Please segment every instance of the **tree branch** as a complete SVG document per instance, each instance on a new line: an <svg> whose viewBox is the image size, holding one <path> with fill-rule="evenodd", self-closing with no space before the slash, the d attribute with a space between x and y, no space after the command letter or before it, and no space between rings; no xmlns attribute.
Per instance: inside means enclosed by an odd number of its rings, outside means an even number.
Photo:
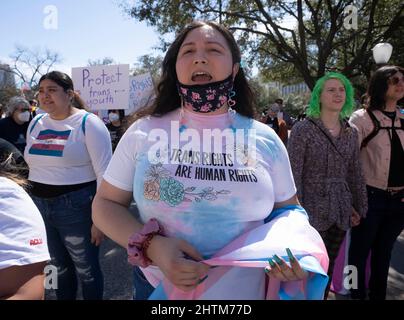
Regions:
<svg viewBox="0 0 404 320"><path fill-rule="evenodd" d="M342 70L342 72L349 75L356 65L359 64L360 60L363 59L364 54L367 49L371 39L374 26L374 19L375 11L378 1L379 0L372 0L371 8L369 16L369 21L366 35L361 47L357 52L355 57L351 60L351 63Z"/></svg>

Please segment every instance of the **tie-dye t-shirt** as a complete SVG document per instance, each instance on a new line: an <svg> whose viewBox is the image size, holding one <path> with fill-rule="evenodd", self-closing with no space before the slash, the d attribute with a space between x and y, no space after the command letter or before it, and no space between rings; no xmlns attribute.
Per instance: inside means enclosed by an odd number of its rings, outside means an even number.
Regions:
<svg viewBox="0 0 404 320"><path fill-rule="evenodd" d="M292 197L296 191L286 149L274 131L264 124L237 114L205 115L185 111L183 122L179 123L180 115L179 109L160 117L146 117L135 122L127 131L122 138L104 175L104 179L116 187L126 191L132 191L140 213L141 221L145 222L154 217L162 224L167 235L184 239L190 243L205 257L209 257L244 232L261 224L272 210L274 203L284 201ZM217 140L223 140L222 146L218 145ZM223 133L228 139L219 139Z"/></svg>

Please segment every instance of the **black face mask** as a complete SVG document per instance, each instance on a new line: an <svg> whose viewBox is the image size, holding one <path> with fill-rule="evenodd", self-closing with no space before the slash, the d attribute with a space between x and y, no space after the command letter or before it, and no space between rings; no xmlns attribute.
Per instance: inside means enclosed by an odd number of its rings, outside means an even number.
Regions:
<svg viewBox="0 0 404 320"><path fill-rule="evenodd" d="M229 94L233 86L233 79L232 74L225 79L221 81L199 85L187 85L181 84L178 80L177 85L180 96L183 98L185 107L191 107L195 112L206 113L212 112L224 106L228 102L229 98Z"/></svg>

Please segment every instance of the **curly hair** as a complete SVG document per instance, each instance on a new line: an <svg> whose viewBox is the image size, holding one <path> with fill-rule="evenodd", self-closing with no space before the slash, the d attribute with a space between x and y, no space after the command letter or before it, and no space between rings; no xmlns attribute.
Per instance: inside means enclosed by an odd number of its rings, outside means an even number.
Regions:
<svg viewBox="0 0 404 320"><path fill-rule="evenodd" d="M329 72L319 79L317 81L312 92L308 108L306 114L311 117L316 118L320 118L321 108L321 104L320 99L323 88L326 81L332 79L336 79L340 81L344 86L346 95L345 102L339 115L341 119L347 118L352 114L354 107L354 89L351 83L343 74L335 72Z"/></svg>

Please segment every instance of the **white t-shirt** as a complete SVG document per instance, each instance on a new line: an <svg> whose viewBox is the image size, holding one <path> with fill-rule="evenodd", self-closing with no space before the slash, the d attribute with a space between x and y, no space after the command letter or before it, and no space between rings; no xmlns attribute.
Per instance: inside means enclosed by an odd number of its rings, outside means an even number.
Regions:
<svg viewBox="0 0 404 320"><path fill-rule="evenodd" d="M185 129L179 134L179 110L175 110L161 117L149 117L138 120L130 127L121 139L104 175L105 180L116 187L128 191L132 191L140 213L141 220L145 222L154 217L162 224L167 235L184 239L190 243L205 257L209 257L241 234L261 224L270 213L275 202L282 202L292 197L296 190L287 153L284 145L275 132L264 124L237 114L232 122L229 113L218 115L204 115L185 111ZM214 149L214 141L210 149L202 144L212 137L205 131L206 137L200 140L188 137L187 134L203 137L203 129L225 129L231 136L244 137L244 142L250 141L251 136L256 136L256 145L250 148L252 152L243 152L246 145L241 138L236 138L236 147L240 162L232 152L234 145L230 140L218 151ZM166 149L156 150L156 141L162 141L165 134L169 140ZM177 141L180 134L184 141ZM236 134L229 126L237 129Z"/></svg>
<svg viewBox="0 0 404 320"><path fill-rule="evenodd" d="M50 260L47 244L47 238L44 223L41 215L37 208L27 193L17 184L11 180L4 177L0 177L0 270L12 266L20 266Z"/></svg>
<svg viewBox="0 0 404 320"><path fill-rule="evenodd" d="M48 114L36 116L31 122L28 128L27 135L27 145L24 153L24 157L29 166L29 180L36 182L53 185L67 185L78 184L88 182L95 180L99 183L112 155L112 150L109 132L103 122L95 114L89 114L85 122L85 134L83 130L83 119L87 111L81 110L63 120L54 120Z"/></svg>

